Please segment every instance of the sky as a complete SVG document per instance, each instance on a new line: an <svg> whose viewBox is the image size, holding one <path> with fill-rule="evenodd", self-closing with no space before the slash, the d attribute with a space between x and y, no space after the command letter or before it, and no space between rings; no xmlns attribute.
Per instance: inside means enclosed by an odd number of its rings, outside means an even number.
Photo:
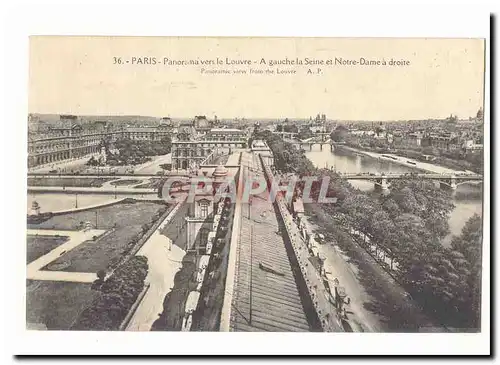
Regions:
<svg viewBox="0 0 500 365"><path fill-rule="evenodd" d="M317 114L326 114L328 119L345 120L401 120L443 118L453 114L461 118L473 117L483 104L484 90L484 40L474 39L276 38L194 38L156 37L83 37L37 36L30 39L29 113L92 115L135 115L185 117L200 115L223 118L308 118ZM270 66L269 61L301 59L304 64L306 58L325 64ZM216 62L217 58L222 61L221 65L170 65L164 60ZM232 74L213 74L203 70L227 70ZM360 59L379 62L379 65L360 65ZM227 65L226 57L229 62L249 61L250 65ZM389 65L391 59L407 62L405 66ZM357 61L359 64L334 65L336 61ZM247 74L234 74L237 69L246 70ZM263 74L249 73L251 69L268 73ZM137 63L149 58L150 64ZM327 65L329 59L333 64Z"/></svg>

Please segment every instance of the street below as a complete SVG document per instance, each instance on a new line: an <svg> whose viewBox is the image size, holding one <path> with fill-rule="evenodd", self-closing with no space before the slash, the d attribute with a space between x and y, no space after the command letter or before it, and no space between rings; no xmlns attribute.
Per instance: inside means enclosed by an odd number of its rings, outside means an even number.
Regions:
<svg viewBox="0 0 500 365"><path fill-rule="evenodd" d="M350 319L367 332L442 332L446 330L425 315L415 302L408 298L406 292L364 249L351 239L349 235L336 225L330 216L317 204L305 204L306 215L310 226L314 232L324 234L326 242L319 246L319 252L326 257L325 268L327 272L331 272L333 276L338 278L341 286L345 287L347 296L351 298L350 309L352 313Z"/></svg>

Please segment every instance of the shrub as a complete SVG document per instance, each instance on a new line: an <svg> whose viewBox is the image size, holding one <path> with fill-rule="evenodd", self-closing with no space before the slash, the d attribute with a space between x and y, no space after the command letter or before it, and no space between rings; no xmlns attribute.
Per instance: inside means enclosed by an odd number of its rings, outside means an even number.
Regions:
<svg viewBox="0 0 500 365"><path fill-rule="evenodd" d="M101 271L100 269L97 273L97 277L101 280L104 281L106 274L106 272L105 271L101 269Z"/></svg>
<svg viewBox="0 0 500 365"><path fill-rule="evenodd" d="M110 268L112 268L117 265L120 260L120 258L119 257L116 257L112 258L109 262L107 267Z"/></svg>
<svg viewBox="0 0 500 365"><path fill-rule="evenodd" d="M150 227L151 226L147 223L144 223L141 228L143 233L146 233Z"/></svg>
<svg viewBox="0 0 500 365"><path fill-rule="evenodd" d="M147 275L148 269L147 258L142 256L135 256L122 265L100 286L101 294L92 304L81 313L71 328L73 330L117 330L140 293L144 286L144 282Z"/></svg>

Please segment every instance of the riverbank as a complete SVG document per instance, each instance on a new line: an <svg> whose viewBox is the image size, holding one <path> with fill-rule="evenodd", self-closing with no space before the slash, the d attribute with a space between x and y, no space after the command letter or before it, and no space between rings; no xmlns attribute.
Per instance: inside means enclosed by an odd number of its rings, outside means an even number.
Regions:
<svg viewBox="0 0 500 365"><path fill-rule="evenodd" d="M362 189L340 179L333 179L331 188L339 197L338 205L321 205L306 210L306 215L316 218L317 233L325 235L324 246L338 248L348 267L358 282L349 286L361 303L356 310L358 318L362 316L361 306L371 313L382 314L389 331L407 332L416 331L443 331L445 326L440 322L462 328L461 307L449 305L449 293L444 292L439 283L451 283L456 289L450 294L467 301L467 294L462 285L469 280L468 274L458 270L455 261L450 266L452 272L435 270L437 279L427 284L429 273L425 271L429 262L439 267L442 259L452 251L436 244L445 232L447 226L443 214L453 211L452 195L444 193L437 186L409 180L403 185L393 185L387 192L390 196L386 199L379 194L372 194L373 186ZM451 174L456 172L430 164L416 163L411 167L402 165L399 157L384 156L373 152L348 149L344 152L326 150L303 152L288 151L288 146L278 141L273 144L271 135L271 147L275 156L275 162L280 170L305 174L311 171L311 164L318 168L325 166L335 166L335 171L358 174L395 173L402 174L413 173L417 167L424 168L434 174L446 172ZM388 270L376 260L378 253L374 255L358 237L349 233L353 230L371 233L372 242L389 247L400 269L397 276L392 277ZM418 304L407 294L399 283L418 300ZM414 268L419 266L425 270L415 272ZM305 155L309 163L300 163ZM468 304L464 304L464 310L469 311ZM454 255L450 255L450 260L457 260ZM465 224L468 217L461 217ZM364 297L363 291L370 295ZM404 214L410 210L413 214ZM376 318L372 327L376 327ZM334 267L338 274L339 268Z"/></svg>
<svg viewBox="0 0 500 365"><path fill-rule="evenodd" d="M381 154L381 153L363 150L351 147L346 146L342 146L341 149L348 150L352 152L362 154L367 156L402 165L422 171L443 174L441 173L464 174L464 173L471 174L475 174L475 172L467 170L456 170L434 164L418 161L414 159L409 158L388 153ZM394 158L387 158L383 156L390 156ZM408 163L409 160L412 163Z"/></svg>
<svg viewBox="0 0 500 365"><path fill-rule="evenodd" d="M347 295L351 298L351 309L355 317L366 331L385 332L445 332L446 330L432 321L415 302L408 298L406 291L361 247L352 239L350 235L335 223L330 215L323 210L318 204L304 204L307 219L314 232L324 234L326 242L318 248L326 259L325 268L338 278L341 286L345 287Z"/></svg>
<svg viewBox="0 0 500 365"><path fill-rule="evenodd" d="M320 168L326 165L335 167L338 172L355 174L378 173L383 172L387 174L394 173L399 173L403 174L420 171L413 167L399 163L389 158L381 159L369 152L339 148L333 151L325 150L321 151L319 149L304 153L314 165ZM449 216L450 234L444 239L443 244L448 247L453 235L459 235L467 220L475 214L481 215L483 210L482 201L482 184L460 184L452 196L455 207ZM349 180L349 183L354 187L368 193L372 192L374 188L374 182L358 180Z"/></svg>

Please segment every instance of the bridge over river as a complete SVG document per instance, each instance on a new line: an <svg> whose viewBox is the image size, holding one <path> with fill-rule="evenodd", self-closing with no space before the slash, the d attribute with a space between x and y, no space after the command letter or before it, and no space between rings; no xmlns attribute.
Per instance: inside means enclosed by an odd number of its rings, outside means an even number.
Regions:
<svg viewBox="0 0 500 365"><path fill-rule="evenodd" d="M442 187L446 187L455 190L458 185L475 181L482 181L484 176L477 174L457 174L445 173L441 174L433 173L396 173L386 174L382 173L378 174L362 173L345 173L343 174L339 174L341 178L352 180L364 180L373 181L376 187L380 187L383 189L388 189L390 180L414 178L420 178L438 181Z"/></svg>
<svg viewBox="0 0 500 365"><path fill-rule="evenodd" d="M336 142L331 139L329 133L317 133L312 137L305 139L301 140L296 137L292 138L284 138L285 141L290 143L296 147L300 149L301 148L307 148L312 151L314 145L319 145L322 152L323 150L323 146L328 146L342 145L346 143L342 142Z"/></svg>

